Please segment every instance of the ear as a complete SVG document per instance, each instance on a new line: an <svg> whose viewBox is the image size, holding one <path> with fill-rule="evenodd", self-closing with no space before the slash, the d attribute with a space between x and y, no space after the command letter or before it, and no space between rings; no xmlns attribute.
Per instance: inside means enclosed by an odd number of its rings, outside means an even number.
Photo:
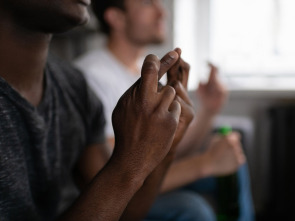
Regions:
<svg viewBox="0 0 295 221"><path fill-rule="evenodd" d="M121 9L113 7L112 7L108 9L107 9L104 15L104 18L106 22L110 25L111 29L115 31L122 30L125 26L125 13Z"/></svg>

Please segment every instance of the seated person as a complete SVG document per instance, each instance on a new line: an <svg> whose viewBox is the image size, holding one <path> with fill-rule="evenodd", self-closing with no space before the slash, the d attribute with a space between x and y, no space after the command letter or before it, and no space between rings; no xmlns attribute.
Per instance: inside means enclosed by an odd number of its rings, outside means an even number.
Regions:
<svg viewBox="0 0 295 221"><path fill-rule="evenodd" d="M165 13L160 1L132 0L116 0L112 1L100 0L93 0L93 10L99 22L101 30L106 34L107 39L106 44L102 49L94 50L82 56L75 61L76 66L85 74L89 84L103 102L107 123L105 132L111 145L114 143L114 134L111 122L112 111L122 93L139 78L139 64L147 45L162 43L165 39L164 23ZM240 143L238 135L234 133L225 139L219 138L210 144L208 150L200 155L200 149L212 128L212 122L222 107L227 97L226 88L219 82L217 74L218 70L215 66L210 64L211 70L208 82L200 85L197 93L201 104L193 121L183 140L177 148L176 159L168 171L161 187L161 192L172 195L172 190L177 190L202 178L229 174L239 170L241 182L240 203L242 208L240 220L254 220L253 205L245 156ZM206 220L213 220L215 216L210 206L197 194L202 192L200 188L195 189L192 197L196 202L189 205L200 205L204 209L197 210L195 206L186 214L191 214L191 220L202 219L203 211L207 211ZM171 207L164 210L165 205L160 195L158 199L161 203L155 204L148 217L163 219L173 211L176 215L181 208L179 200L167 200L167 204ZM182 63L181 68L183 72L188 72L189 68ZM205 180L194 185L199 187ZM186 85L187 81L181 84ZM209 178L210 182L215 182ZM171 202L175 203L173 207ZM179 191L177 197L179 198Z"/></svg>
<svg viewBox="0 0 295 221"><path fill-rule="evenodd" d="M104 116L102 104L88 87L84 78L78 70L58 59L48 56L49 43L53 33L64 31L87 22L89 15L87 9L88 1L60 0L0 0L0 151L0 221L21 220L33 221L38 220L101 220L105 221L116 220L142 220L145 216L158 193L163 177L175 156L175 149L193 117L187 98L185 87L175 89L169 85L159 86L158 81L168 70L173 75L178 74L174 71L179 68L180 57L176 51L169 52L160 60L154 55L147 56L143 64L140 79L132 85L120 99L113 112L113 121L115 136L115 144L112 155L104 134Z"/></svg>

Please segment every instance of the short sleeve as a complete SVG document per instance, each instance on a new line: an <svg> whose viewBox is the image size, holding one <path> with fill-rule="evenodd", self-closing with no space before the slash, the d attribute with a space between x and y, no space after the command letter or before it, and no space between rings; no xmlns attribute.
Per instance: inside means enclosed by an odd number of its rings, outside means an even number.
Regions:
<svg viewBox="0 0 295 221"><path fill-rule="evenodd" d="M65 97L69 96L70 103L74 105L70 107L73 112L78 112L85 126L84 130L85 134L85 145L89 145L97 143L104 143L106 140L104 131L106 122L105 119L103 106L100 100L89 87L84 76L81 71L71 64L68 63L59 59L54 56L50 55L48 65L50 72L55 79L55 83L60 89L61 93L66 94Z"/></svg>
<svg viewBox="0 0 295 221"><path fill-rule="evenodd" d="M118 99L119 99L117 93L113 90L117 90L119 88L114 88L114 85L110 84L110 82L104 78L104 79L99 75L89 74L85 74L86 79L88 84L91 89L100 100L103 106L103 110L106 122L105 127L105 135L108 137L114 137L114 135L112 123L112 114L113 110L117 103Z"/></svg>
<svg viewBox="0 0 295 221"><path fill-rule="evenodd" d="M87 145L89 145L97 143L104 143L106 139L105 134L105 126L106 122L104 113L104 109L102 103L99 99L89 87L87 87L87 100L86 104L87 118L88 127L87 138Z"/></svg>

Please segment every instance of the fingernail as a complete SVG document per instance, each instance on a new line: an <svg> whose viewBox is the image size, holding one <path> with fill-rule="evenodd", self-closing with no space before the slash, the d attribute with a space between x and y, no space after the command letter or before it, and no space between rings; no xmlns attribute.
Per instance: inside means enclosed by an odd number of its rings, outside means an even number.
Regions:
<svg viewBox="0 0 295 221"><path fill-rule="evenodd" d="M171 59L174 59L175 58L175 54L173 52L169 52L168 54Z"/></svg>
<svg viewBox="0 0 295 221"><path fill-rule="evenodd" d="M182 52L181 48L177 47L173 50L180 54L182 53Z"/></svg>

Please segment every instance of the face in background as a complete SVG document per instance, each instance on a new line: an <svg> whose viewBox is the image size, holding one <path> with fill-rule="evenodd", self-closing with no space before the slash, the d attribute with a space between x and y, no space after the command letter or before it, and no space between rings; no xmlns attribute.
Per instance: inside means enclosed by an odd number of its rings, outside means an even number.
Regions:
<svg viewBox="0 0 295 221"><path fill-rule="evenodd" d="M89 15L87 9L87 5L89 5L91 0L0 0L0 18L2 21L9 20L13 22L31 30L43 32L48 33L53 33L66 31L78 25L86 23L89 19Z"/></svg>
<svg viewBox="0 0 295 221"><path fill-rule="evenodd" d="M125 13L126 23L125 29L125 33L128 39L132 42L136 44L144 46L150 44L158 44L162 43L165 39L166 35L165 20L165 12L161 0L125 0L125 5L126 9L124 13Z"/></svg>

